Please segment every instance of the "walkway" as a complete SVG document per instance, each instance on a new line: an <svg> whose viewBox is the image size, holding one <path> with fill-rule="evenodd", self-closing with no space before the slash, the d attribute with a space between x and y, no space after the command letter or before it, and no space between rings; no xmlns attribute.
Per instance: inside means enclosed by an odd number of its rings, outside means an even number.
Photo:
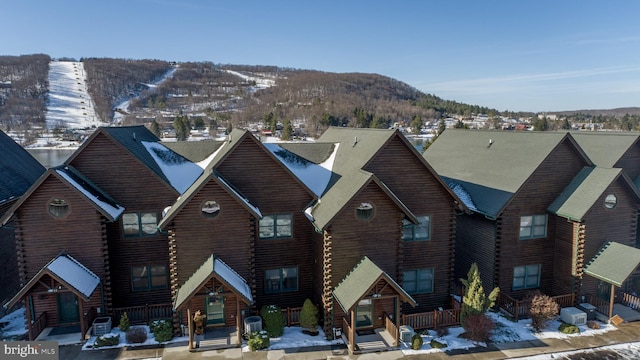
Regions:
<svg viewBox="0 0 640 360"><path fill-rule="evenodd" d="M618 330L605 332L596 336L579 336L566 339L549 339L508 343L492 345L487 348L473 348L469 350L458 350L447 352L417 355L405 355L400 351L389 351L380 353L349 356L345 347L341 346L263 351L255 352L242 352L239 348L190 353L187 349L186 343L162 348L129 350L125 349L119 349L88 351L80 351L80 346L60 346L60 359L71 360L87 359L92 360L158 359L167 360L223 359L228 360L261 360L298 359L302 360L323 359L347 360L358 359L366 360L372 358L378 360L415 359L481 360L524 358L537 355L588 349L595 349L605 346L635 342L640 342L640 322L632 322L619 325Z"/></svg>

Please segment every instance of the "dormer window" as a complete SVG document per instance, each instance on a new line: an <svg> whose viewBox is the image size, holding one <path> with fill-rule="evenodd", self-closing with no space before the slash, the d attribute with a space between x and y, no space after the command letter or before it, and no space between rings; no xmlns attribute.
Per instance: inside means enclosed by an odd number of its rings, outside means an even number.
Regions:
<svg viewBox="0 0 640 360"><path fill-rule="evenodd" d="M201 209L202 215L208 218L214 218L218 216L221 210L221 206L215 201L211 200L207 200L202 204Z"/></svg>
<svg viewBox="0 0 640 360"><path fill-rule="evenodd" d="M68 215L70 211L70 207L66 200L59 198L52 198L48 205L48 210L51 215L56 218L63 218Z"/></svg>
<svg viewBox="0 0 640 360"><path fill-rule="evenodd" d="M370 220L374 215L374 207L371 203L367 202L361 202L356 208L356 216L359 220L366 221Z"/></svg>

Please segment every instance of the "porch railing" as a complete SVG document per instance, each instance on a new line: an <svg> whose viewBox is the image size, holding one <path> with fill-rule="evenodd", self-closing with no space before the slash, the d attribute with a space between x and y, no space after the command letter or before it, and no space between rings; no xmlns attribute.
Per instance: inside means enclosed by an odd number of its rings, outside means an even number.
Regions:
<svg viewBox="0 0 640 360"><path fill-rule="evenodd" d="M631 294L625 293L624 293L622 297L622 304L636 310L640 310L640 298Z"/></svg>
<svg viewBox="0 0 640 360"><path fill-rule="evenodd" d="M40 333L47 327L47 315L46 311L44 311L37 317L31 325L29 331L29 339L31 340L35 340Z"/></svg>
<svg viewBox="0 0 640 360"><path fill-rule="evenodd" d="M170 304L155 304L151 305L147 304L142 306L131 307L115 308L112 311L112 320L114 324L118 324L122 315L126 312L130 323L133 324L147 324L154 320L158 320L172 318L173 314L173 306Z"/></svg>
<svg viewBox="0 0 640 360"><path fill-rule="evenodd" d="M607 316L609 316L609 311L610 305L609 301L600 298L596 296L588 295L586 295L585 298L587 303L589 303L594 306L596 307L597 311L598 312Z"/></svg>
<svg viewBox="0 0 640 360"><path fill-rule="evenodd" d="M96 308L92 307L84 314L84 327L85 331L89 332L94 320L97 316L97 312ZM82 334L83 337L87 334Z"/></svg>
<svg viewBox="0 0 640 360"><path fill-rule="evenodd" d="M436 329L440 327L446 327L460 325L460 319L461 309L447 309L445 310L436 310L431 312L427 312L412 314L406 314L402 315L402 324L410 326L415 330L428 329Z"/></svg>
<svg viewBox="0 0 640 360"><path fill-rule="evenodd" d="M342 335L346 337L347 343L348 344L352 343L351 342L352 331L351 327L347 321L346 318L342 318Z"/></svg>
<svg viewBox="0 0 640 360"><path fill-rule="evenodd" d="M398 328L391 318L390 317L386 312L382 312L385 320L385 329L394 339L397 346L398 336Z"/></svg>
<svg viewBox="0 0 640 360"><path fill-rule="evenodd" d="M294 308L290 308L282 309L283 314L284 313L287 325L287 327L289 327L293 325L299 325L300 323L300 316L302 308L303 307L298 307Z"/></svg>
<svg viewBox="0 0 640 360"><path fill-rule="evenodd" d="M500 292L496 303L498 308L506 312L514 318L514 321L517 321L521 318L527 318L529 315L530 301L526 300L517 300ZM566 307L573 306L575 301L575 294L566 294L552 297L561 308Z"/></svg>

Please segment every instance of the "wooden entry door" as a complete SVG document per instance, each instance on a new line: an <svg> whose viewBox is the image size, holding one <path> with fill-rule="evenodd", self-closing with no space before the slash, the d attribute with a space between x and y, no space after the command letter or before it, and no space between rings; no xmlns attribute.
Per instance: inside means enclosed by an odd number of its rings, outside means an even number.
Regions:
<svg viewBox="0 0 640 360"><path fill-rule="evenodd" d="M205 299L205 304L207 320L207 324L215 325L218 324L225 324L224 296L207 296Z"/></svg>
<svg viewBox="0 0 640 360"><path fill-rule="evenodd" d="M59 320L60 323L64 323L75 322L79 321L78 300L75 294L69 292L57 293L57 300Z"/></svg>

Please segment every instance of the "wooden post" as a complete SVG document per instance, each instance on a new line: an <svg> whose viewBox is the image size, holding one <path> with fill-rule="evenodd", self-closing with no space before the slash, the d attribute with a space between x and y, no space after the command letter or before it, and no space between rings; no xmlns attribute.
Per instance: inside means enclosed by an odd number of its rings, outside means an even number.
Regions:
<svg viewBox="0 0 640 360"><path fill-rule="evenodd" d="M82 299L78 299L78 309L80 317L81 339L82 340L84 340L85 330L86 332L85 321L85 315L83 309L82 303L83 301Z"/></svg>
<svg viewBox="0 0 640 360"><path fill-rule="evenodd" d="M611 284L611 285L610 304L609 305L609 318L610 320L613 315L613 309L614 303L615 285L613 284Z"/></svg>
<svg viewBox="0 0 640 360"><path fill-rule="evenodd" d="M356 327L356 321L355 312L352 308L350 311L351 324L350 329L349 343L350 342L349 346L352 352L355 351L355 347L356 343L355 338L356 330L355 325Z"/></svg>
<svg viewBox="0 0 640 360"><path fill-rule="evenodd" d="M236 318L237 338L236 343L237 345L241 345L242 341L241 342L242 336L242 318L241 314L239 296L236 295L236 309L237 307Z"/></svg>
<svg viewBox="0 0 640 360"><path fill-rule="evenodd" d="M400 303L401 299L397 294L395 297L395 312L394 319L392 319L392 323L395 322L396 326L395 325L396 330L394 335L395 339L395 344L398 345L399 336L400 318Z"/></svg>
<svg viewBox="0 0 640 360"><path fill-rule="evenodd" d="M189 308L187 308L188 326L188 333L189 343L188 350L191 351L193 350L193 339L192 320L191 314Z"/></svg>
<svg viewBox="0 0 640 360"><path fill-rule="evenodd" d="M33 320L31 315L33 311L34 307L33 306L32 295L28 295L26 299L26 301L28 308L25 312L27 316L27 323L29 331L29 340L31 341L35 340L35 336L33 334Z"/></svg>

